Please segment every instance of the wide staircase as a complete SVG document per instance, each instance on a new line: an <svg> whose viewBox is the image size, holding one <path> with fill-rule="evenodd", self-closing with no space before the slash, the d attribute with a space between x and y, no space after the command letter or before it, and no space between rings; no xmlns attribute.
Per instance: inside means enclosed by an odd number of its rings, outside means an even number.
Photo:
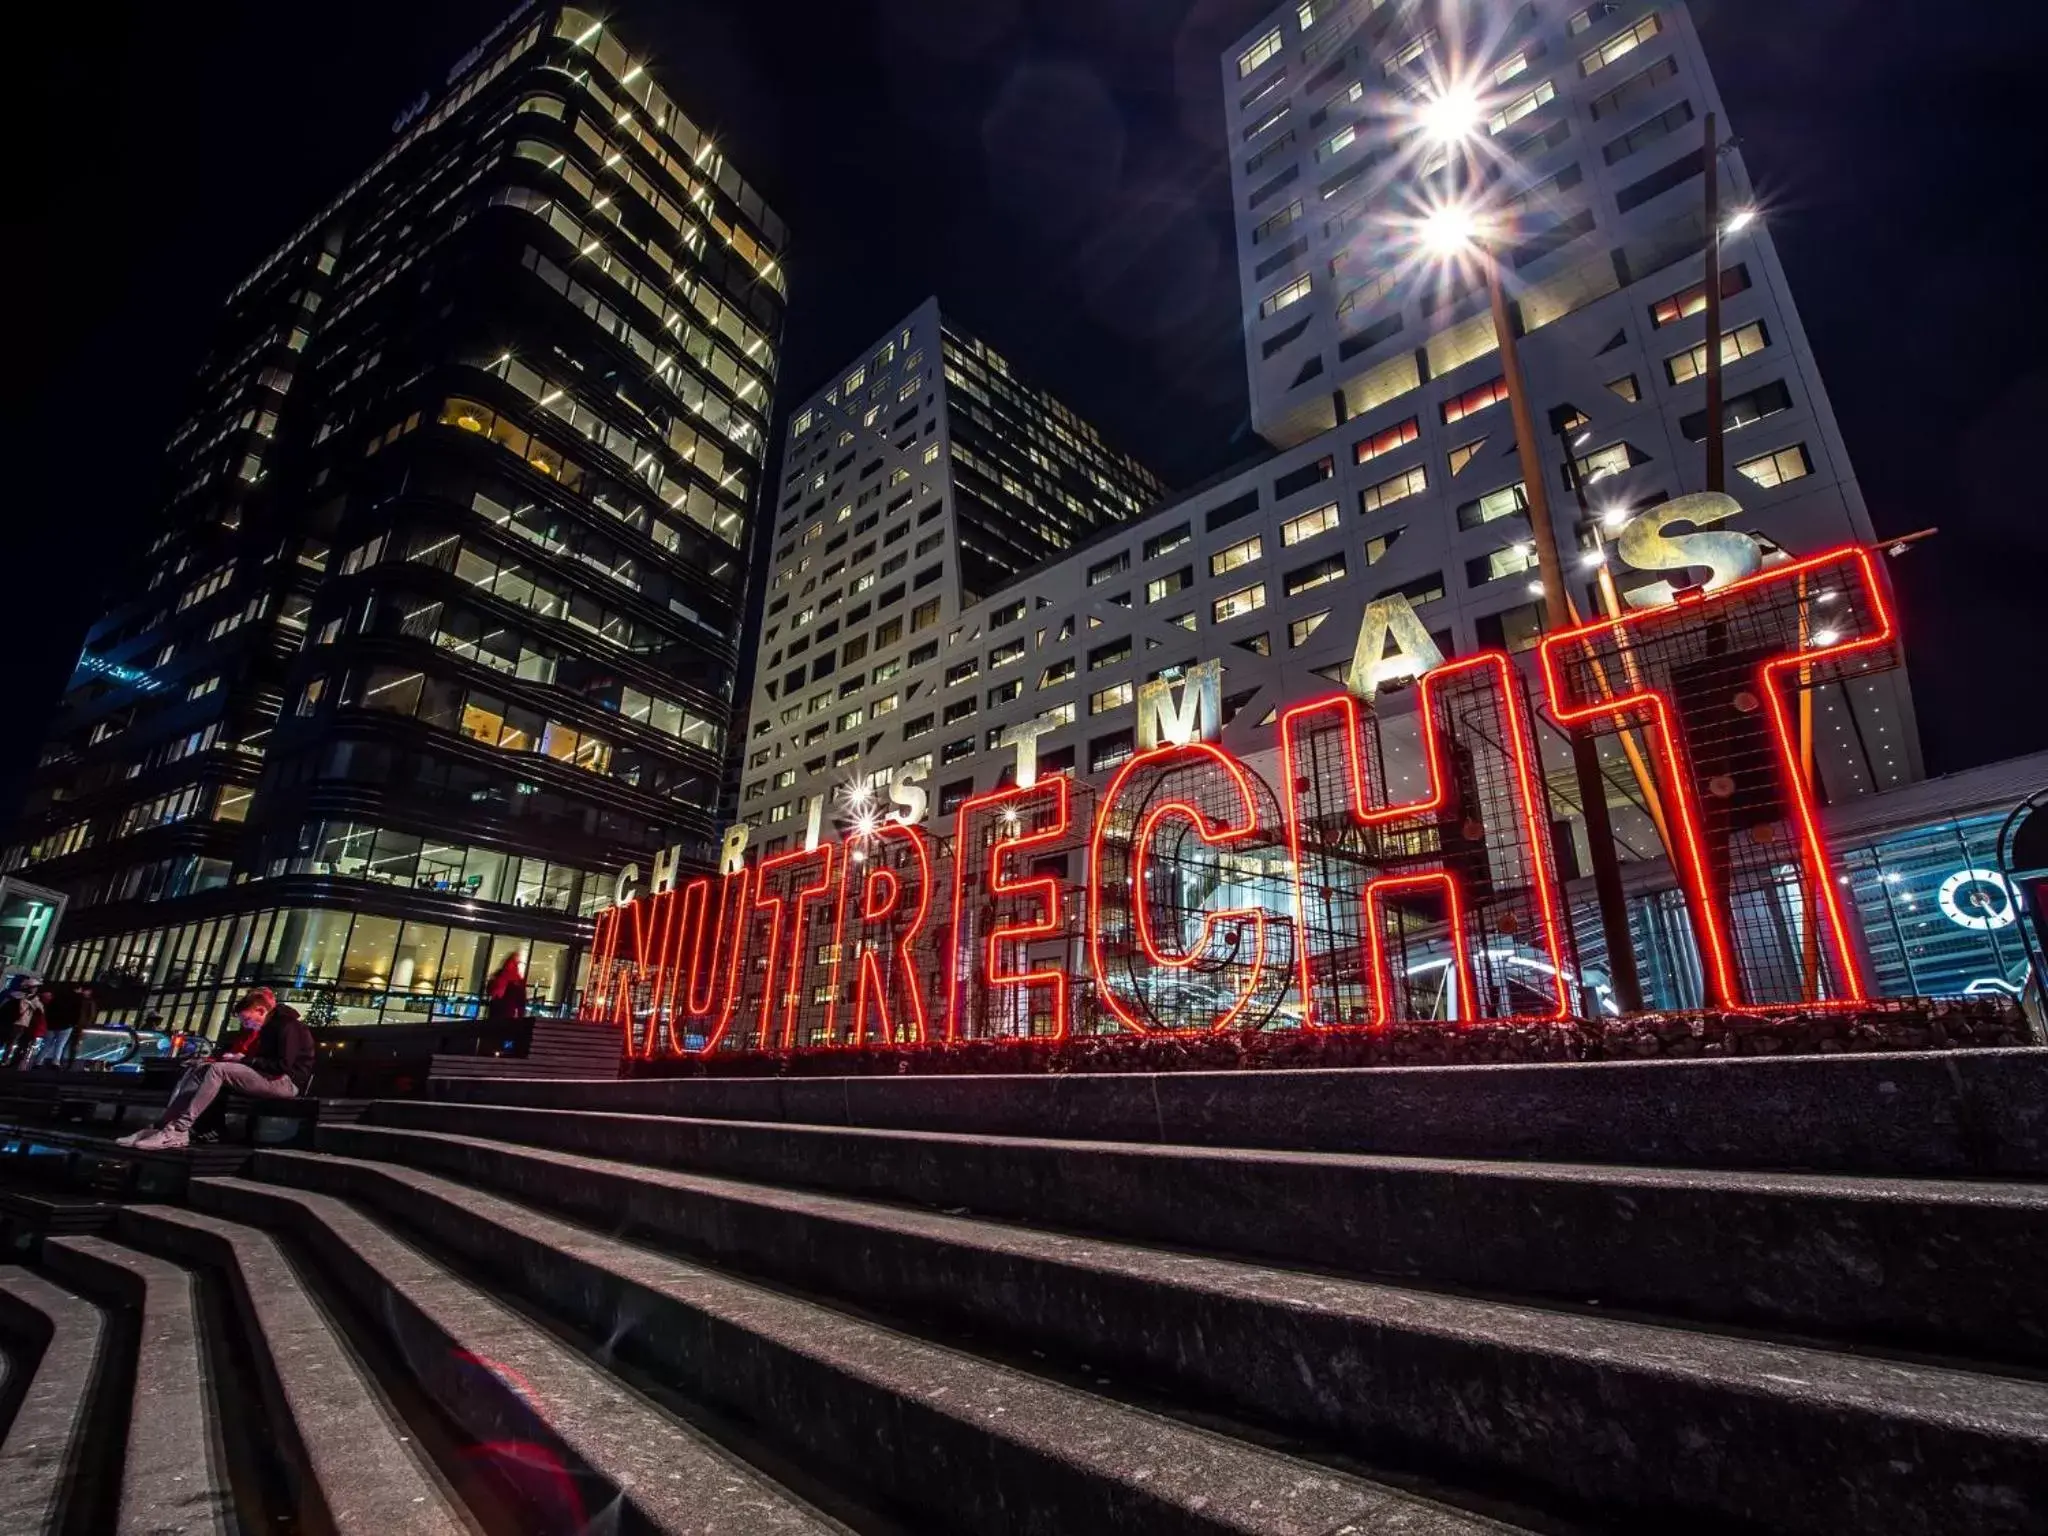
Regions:
<svg viewBox="0 0 2048 1536"><path fill-rule="evenodd" d="M0 1532L902 1532L1449 1533L1513 1531L2048 1532L2048 1052L1818 1060L1158 1076L451 1083L460 1100L377 1102L357 1124L319 1126L316 1151L255 1149L238 1175L192 1177L181 1203L112 1205L98 1232L34 1231L0 1273Z"/></svg>

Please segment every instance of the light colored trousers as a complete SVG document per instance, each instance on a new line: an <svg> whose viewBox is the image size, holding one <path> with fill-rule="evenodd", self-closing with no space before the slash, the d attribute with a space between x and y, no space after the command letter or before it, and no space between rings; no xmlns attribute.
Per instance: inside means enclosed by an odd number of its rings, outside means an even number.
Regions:
<svg viewBox="0 0 2048 1536"><path fill-rule="evenodd" d="M231 1088L252 1097L273 1098L296 1098L299 1090L289 1077L269 1077L243 1062L211 1061L188 1069L175 1090L160 1124L162 1128L189 1133L193 1122L223 1089Z"/></svg>

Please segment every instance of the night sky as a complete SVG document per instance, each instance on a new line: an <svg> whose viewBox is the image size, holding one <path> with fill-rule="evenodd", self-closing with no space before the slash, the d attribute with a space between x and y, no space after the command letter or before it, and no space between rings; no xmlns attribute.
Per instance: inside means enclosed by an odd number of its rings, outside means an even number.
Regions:
<svg viewBox="0 0 2048 1536"><path fill-rule="evenodd" d="M625 38L789 222L790 312L779 402L787 409L927 294L1178 487L1250 458L1216 59L1268 7L1257 0L891 0L773 7L625 0L613 15ZM2035 121L2048 11L2025 5L1874 6L1855 0L1695 0L1698 19L1880 534L1943 530L1895 566L1930 772L2048 747L2040 598L2048 567L2048 508L2027 470L2048 421L2048 310L2038 293L2048 149ZM11 320L4 688L13 728L0 738L0 817L7 816L115 559L145 539L159 500L159 459L222 298L241 276L382 152L393 116L510 9L502 0L357 0L343 7L214 0L204 6L39 7L14 71L29 110L17 118L7 236Z"/></svg>

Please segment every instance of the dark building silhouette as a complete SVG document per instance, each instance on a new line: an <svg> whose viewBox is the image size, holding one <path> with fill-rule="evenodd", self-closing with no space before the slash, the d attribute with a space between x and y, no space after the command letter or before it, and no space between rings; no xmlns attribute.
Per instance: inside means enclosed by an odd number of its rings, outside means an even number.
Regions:
<svg viewBox="0 0 2048 1536"><path fill-rule="evenodd" d="M390 152L234 290L189 417L170 444L167 502L85 645L4 865L71 897L53 974L119 981L174 1027L218 1020L233 987L269 983L321 1022L372 1023L474 1015L483 984L509 951L524 951L535 1013L567 1001L592 910L610 900L617 869L675 844L710 858L734 719L740 632L784 307L783 224L605 25L575 9L525 7L451 70L444 93L401 119Z"/></svg>

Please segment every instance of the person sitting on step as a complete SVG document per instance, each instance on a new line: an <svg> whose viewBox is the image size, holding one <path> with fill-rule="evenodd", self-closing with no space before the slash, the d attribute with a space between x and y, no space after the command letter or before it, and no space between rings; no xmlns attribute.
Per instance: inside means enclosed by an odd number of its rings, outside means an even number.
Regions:
<svg viewBox="0 0 2048 1536"><path fill-rule="evenodd" d="M227 1087L256 1098L293 1098L303 1094L310 1082L316 1061L313 1036L297 1011L288 1005L276 1006L269 989L256 989L236 1009L240 1023L257 1031L244 1050L187 1069L156 1127L121 1139L119 1144L147 1151L176 1149L188 1146L193 1122Z"/></svg>

